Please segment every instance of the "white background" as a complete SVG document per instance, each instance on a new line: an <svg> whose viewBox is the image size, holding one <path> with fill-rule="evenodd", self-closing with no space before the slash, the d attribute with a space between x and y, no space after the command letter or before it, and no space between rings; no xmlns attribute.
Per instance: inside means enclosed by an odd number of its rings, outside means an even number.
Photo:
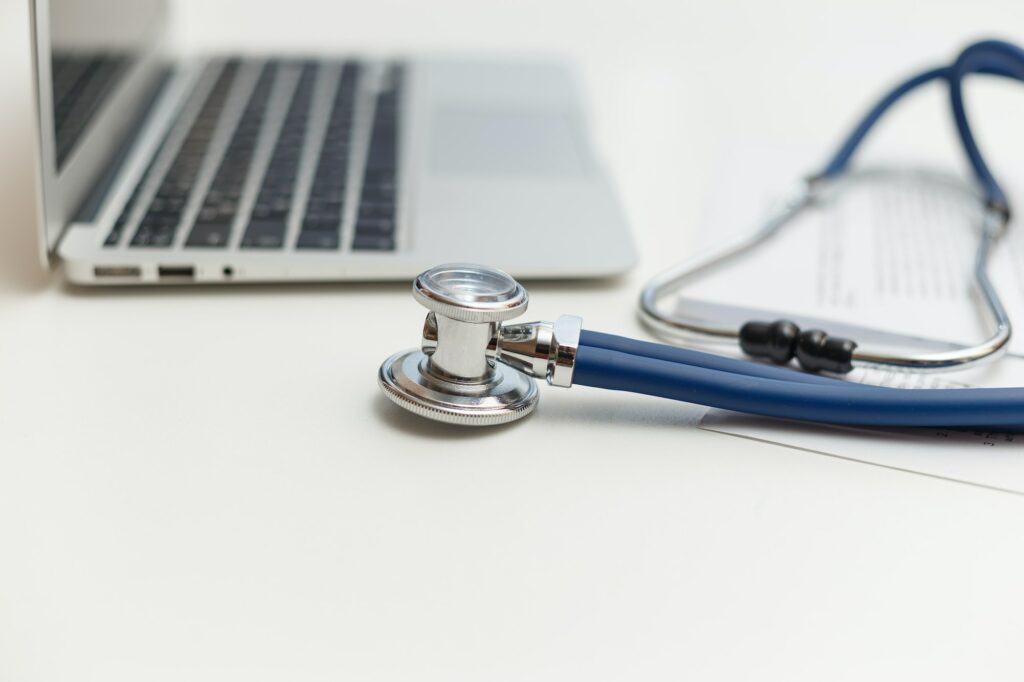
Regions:
<svg viewBox="0 0 1024 682"><path fill-rule="evenodd" d="M0 11L0 462L0 680L677 680L1020 679L1024 560L1024 501L1021 497L699 431L692 425L699 411L679 404L577 388L545 391L539 412L521 424L484 433L441 429L398 413L378 395L373 374L385 354L416 343L422 313L401 285L94 292L71 289L36 264L31 193L26 1L5 0ZM914 68L949 58L964 41L984 35L1024 38L1024 9L1019 2L503 2L277 2L189 0L179 5L178 38L189 49L274 47L284 50L554 52L576 59L592 109L595 139L615 178L637 235L642 262L630 276L607 284L532 285L531 318L580 313L592 329L642 335L631 311L642 281L690 251L726 154L742 154L743 140L807 151L801 167L781 167L766 188L814 168L879 89ZM871 158L924 156L959 168L938 89L903 110L865 152ZM997 168L1010 174L1024 149L1019 94L978 87L977 118ZM760 205L765 187L737 186L734 202Z"/></svg>

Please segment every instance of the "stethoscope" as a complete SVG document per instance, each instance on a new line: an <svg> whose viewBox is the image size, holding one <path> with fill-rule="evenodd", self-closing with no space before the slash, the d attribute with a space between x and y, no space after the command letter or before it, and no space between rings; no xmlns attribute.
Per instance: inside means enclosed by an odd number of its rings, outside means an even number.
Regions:
<svg viewBox="0 0 1024 682"><path fill-rule="evenodd" d="M501 270L472 264L443 264L418 275L413 284L413 297L428 309L419 348L392 355L379 367L378 382L387 397L403 408L429 419L462 425L490 425L510 422L531 413L539 398L535 377L561 387L580 385L638 393L758 415L848 425L967 428L1016 431L1024 427L1024 388L976 389L900 389L854 383L826 374L843 374L860 365L880 365L915 370L959 368L999 356L1011 337L1011 324L986 271L989 252L1008 224L1010 213L1006 197L983 160L966 119L962 97L962 77L980 73L1024 80L1024 50L1002 41L983 41L967 47L951 66L927 70L896 87L868 113L826 167L808 182L803 192L770 219L759 231L706 257L663 273L646 286L641 299L641 317L656 333L676 341L697 335L737 341L746 354L784 366L795 359L805 371L585 330L579 317L564 315L554 322L506 323L526 311L529 295L519 283ZM659 311L659 303L696 276L764 242L846 172L854 152L879 118L906 94L933 80L947 80L957 130L983 194L984 211L973 276L994 328L990 337L978 345L936 352L901 354L873 348L817 330L802 330L789 321L748 322L737 329L692 316L671 316Z"/></svg>

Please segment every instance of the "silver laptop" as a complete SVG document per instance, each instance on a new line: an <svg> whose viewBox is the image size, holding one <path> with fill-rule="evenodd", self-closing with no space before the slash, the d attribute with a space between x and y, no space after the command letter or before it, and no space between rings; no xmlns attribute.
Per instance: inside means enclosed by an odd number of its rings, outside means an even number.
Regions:
<svg viewBox="0 0 1024 682"><path fill-rule="evenodd" d="M588 140L580 98L570 73L563 65L544 62L499 62L426 58L186 57L172 54L167 37L169 8L166 0L32 0L37 109L41 251L49 264L59 259L69 281L89 285L408 279L433 264L448 261L485 262L523 277L601 277L626 271L634 261L634 248L618 202Z"/></svg>

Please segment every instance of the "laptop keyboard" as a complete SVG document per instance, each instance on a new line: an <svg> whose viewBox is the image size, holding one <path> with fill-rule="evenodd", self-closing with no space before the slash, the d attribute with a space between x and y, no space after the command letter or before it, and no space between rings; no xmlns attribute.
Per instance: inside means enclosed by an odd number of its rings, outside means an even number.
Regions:
<svg viewBox="0 0 1024 682"><path fill-rule="evenodd" d="M226 64L178 152L176 157L142 219L131 241L131 247L167 247L171 246L192 188L195 182L229 93L232 82L238 70L238 63L233 61Z"/></svg>
<svg viewBox="0 0 1024 682"><path fill-rule="evenodd" d="M361 192L352 248L356 250L393 250L395 243L395 201L397 185L397 169L398 101L402 75L400 67L392 67L387 75L387 86L378 95Z"/></svg>
<svg viewBox="0 0 1024 682"><path fill-rule="evenodd" d="M227 246L231 231L260 132L276 70L276 65L265 65L235 130L212 183L202 204L194 225L186 241L187 247L222 247Z"/></svg>
<svg viewBox="0 0 1024 682"><path fill-rule="evenodd" d="M312 99L316 72L315 65L306 64L303 69L254 204L241 245L245 248L279 248L283 246L287 230L287 222L292 205L299 166Z"/></svg>
<svg viewBox="0 0 1024 682"><path fill-rule="evenodd" d="M384 67L369 87L362 86L368 69L359 63L268 61L258 67L241 60L224 61L214 83L193 96L206 98L187 131L175 135L169 132L104 243L106 247L118 248L125 233L135 228L127 247L166 249L180 243L184 250L226 249L235 243L242 250L393 251L396 247L396 205L398 170L398 125L402 70L398 64ZM198 98L191 111L201 106Z"/></svg>
<svg viewBox="0 0 1024 682"><path fill-rule="evenodd" d="M355 65L347 65L342 72L331 108L315 171L314 178L302 219L297 247L304 249L338 249L340 244L340 233L348 185L349 162L354 114L355 91L358 75Z"/></svg>

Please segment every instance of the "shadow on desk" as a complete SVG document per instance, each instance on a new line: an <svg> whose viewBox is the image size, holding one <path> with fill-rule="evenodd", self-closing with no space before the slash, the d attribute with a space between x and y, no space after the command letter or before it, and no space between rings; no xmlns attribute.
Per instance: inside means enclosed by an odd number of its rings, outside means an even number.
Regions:
<svg viewBox="0 0 1024 682"><path fill-rule="evenodd" d="M508 424L485 427L470 427L448 424L423 418L398 407L382 394L375 396L374 408L375 414L383 425L410 435L432 439L449 440L470 440L499 434L522 426L529 418Z"/></svg>
<svg viewBox="0 0 1024 682"><path fill-rule="evenodd" d="M51 274L41 265L36 224L36 212L31 140L29 136L10 134L19 126L9 126L0 139L0 148L4 149L4 163L6 168L0 178L0 261L0 289L28 293L44 289L51 281Z"/></svg>
<svg viewBox="0 0 1024 682"><path fill-rule="evenodd" d="M539 421L556 422L582 429L598 424L629 428L676 430L680 428L696 430L707 408L697 405L632 396L628 394L617 395L580 387L575 388L578 400L544 400L545 386L541 386L542 396L536 413L518 421L499 426L467 427L447 424L426 419L401 409L380 393L375 397L374 412L383 425L412 435L445 440L461 440L479 438L519 428L527 428L530 422L537 426ZM560 391L564 389L548 388L552 391Z"/></svg>
<svg viewBox="0 0 1024 682"><path fill-rule="evenodd" d="M547 418L572 423L581 429L596 425L613 425L617 428L674 430L681 429L696 429L706 409L702 406L686 403L635 396L627 393L606 392L584 387L575 387L570 390L579 392L578 399L570 400L548 401L537 409L543 409Z"/></svg>
<svg viewBox="0 0 1024 682"><path fill-rule="evenodd" d="M371 293L394 293L409 294L411 284L410 280L360 282L356 281L340 282L301 282L209 284L102 286L98 287L80 286L63 281L64 292L69 295L82 297L105 296L133 297L138 296L178 296L190 292L216 292L220 294L245 296L262 294L301 295L325 295ZM564 280L547 279L537 280L522 280L532 294L542 295L546 292L609 292L623 286L623 277L600 279Z"/></svg>

